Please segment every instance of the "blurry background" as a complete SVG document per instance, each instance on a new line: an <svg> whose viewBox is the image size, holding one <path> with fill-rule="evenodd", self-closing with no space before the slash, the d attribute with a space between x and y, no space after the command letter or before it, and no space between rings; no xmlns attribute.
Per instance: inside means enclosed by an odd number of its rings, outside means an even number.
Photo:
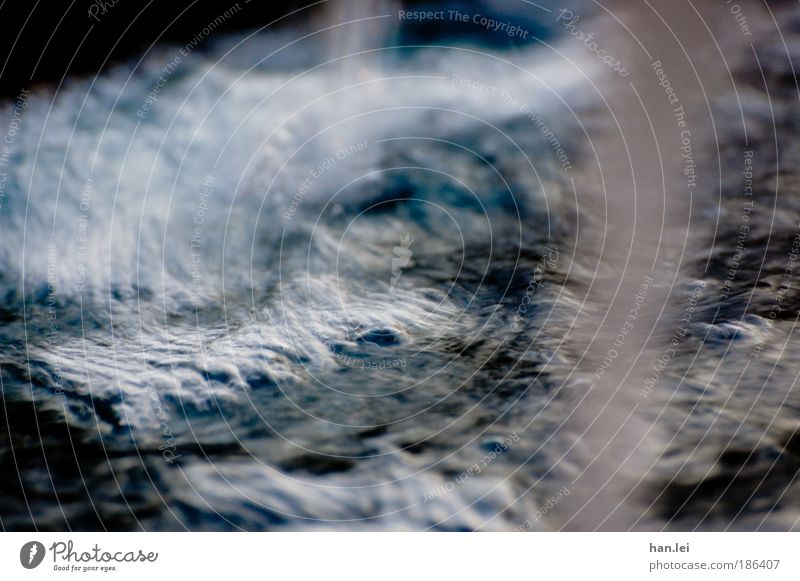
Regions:
<svg viewBox="0 0 800 581"><path fill-rule="evenodd" d="M797 57L800 53L800 15L794 2L531 2L523 0L464 2L149 2L116 1L0 4L4 150L0 168L0 377L4 404L0 420L0 523L4 529L396 530L797 529L800 516L796 340L799 165ZM399 10L460 11L468 21L401 19ZM510 35L472 21L475 15L526 34Z"/></svg>

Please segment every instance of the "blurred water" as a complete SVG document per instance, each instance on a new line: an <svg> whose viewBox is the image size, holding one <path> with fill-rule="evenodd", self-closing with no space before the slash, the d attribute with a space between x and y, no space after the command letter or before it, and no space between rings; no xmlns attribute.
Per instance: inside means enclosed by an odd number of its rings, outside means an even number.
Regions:
<svg viewBox="0 0 800 581"><path fill-rule="evenodd" d="M0 216L5 243L0 248L0 359L4 407L0 454L13 472L0 483L0 516L4 528L215 529L516 529L583 468L560 460L567 446L559 429L586 392L591 373L578 362L606 305L585 302L599 266L573 247L581 213L565 163L586 162L572 108L586 110L587 77L603 65L577 52L575 71L553 63L533 42L506 50L462 45L395 50L380 17L397 7L376 2L330 16L334 29L299 40L292 30L220 39L186 56L176 46L160 46L135 72L123 65L96 79L75 79L55 97L43 90L26 97L21 129L15 136ZM651 506L637 496L624 512L630 525L662 526L675 515L691 522L772 517L776 528L790 528L796 508L777 511L797 472L796 399L785 387L791 372L780 353L792 332L776 322L761 356L746 371L779 384L752 394L725 359L752 350L768 307L739 320L748 281L768 280L753 292L768 294L784 265L784 255L773 249L765 271L740 270L731 299L721 311L711 294L703 294L687 335L658 382L678 387L663 420L675 433L649 483ZM678 282L675 305L683 305L702 279L715 289L725 273L729 246L711 250L716 268L704 270L707 249L699 242ZM717 464L720 446L704 445L708 458L695 458L693 449L711 428L727 448L735 431L735 448ZM529 529L557 529L564 523L555 518L537 520ZM356 19L378 15L367 35ZM745 479L732 500L723 485ZM565 151L558 154L547 129ZM785 124L795 123L786 104Z"/></svg>
<svg viewBox="0 0 800 581"><path fill-rule="evenodd" d="M124 496L134 512L115 526L176 527L350 526L335 521L370 518L391 529L428 527L478 501L446 527L471 528L501 510L502 502L531 477L503 483L505 459L433 506L422 499L464 464L482 458L496 438L506 438L553 400L557 385L542 368L562 365L551 334L528 350L544 318L559 319L569 307L568 291L544 282L518 331L511 331L512 317L547 244L558 249L562 181L546 142L515 121L516 109L499 106L484 92L466 90L453 81L454 73L468 79L481 59L482 81L506 87L555 112L553 88L572 82L537 63L532 48L515 57L532 71L524 72L498 55L488 69L483 56L459 49L421 50L414 54L356 57L279 72L264 63L249 71L238 55L278 51L285 39L255 38L228 59L223 54L238 38L209 53L190 55L159 90L149 110L144 104L177 50L168 46L150 57L132 78L124 66L97 80L74 81L51 106L47 94L33 95L28 102L2 218L10 244L3 247L3 375L7 406L33 406L44 440L68 426L72 443L85 447L74 461L60 436L53 443L64 467L21 469L38 527L94 526L96 505L125 514ZM4 524L23 527L31 516L8 508L14 484L4 493ZM302 52L330 55L319 48L353 34L352 30L307 42ZM532 428L507 456L523 458L536 440ZM46 482L39 496L27 482L34 474ZM554 261L546 280L563 277ZM52 478L61 507L46 483ZM497 485L494 499L479 499ZM514 370L503 366L525 355ZM91 490L95 507L83 496Z"/></svg>

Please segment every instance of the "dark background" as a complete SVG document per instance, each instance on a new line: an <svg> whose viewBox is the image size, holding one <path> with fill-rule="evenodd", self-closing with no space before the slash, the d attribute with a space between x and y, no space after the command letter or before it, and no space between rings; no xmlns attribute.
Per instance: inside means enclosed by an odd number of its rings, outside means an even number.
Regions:
<svg viewBox="0 0 800 581"><path fill-rule="evenodd" d="M94 74L114 63L142 52L156 40L180 42L188 42L203 28L235 4L235 0L120 0L103 2L99 0L33 0L12 2L1 0L0 8L0 95L11 96L21 88L32 88L41 83L58 83L65 74ZM283 0L239 0L240 10L216 29L215 33L262 26L296 9L311 5L313 1ZM321 9L317 5L287 20L288 24L306 18L309 12ZM90 17L88 12L93 5L97 6L97 20ZM106 11L100 8L105 3Z"/></svg>
<svg viewBox="0 0 800 581"><path fill-rule="evenodd" d="M48 0L0 1L0 97L16 95L20 88L33 89L39 84L57 85L66 75L94 75L115 63L142 55L153 42L186 43L227 10L236 4L236 0L115 0ZM410 45L442 42L493 45L497 48L510 48L549 36L553 23L538 20L542 13L519 0L476 0L466 3L461 0L394 0L393 9L428 10L458 9L517 23L530 31L531 37L525 40L500 34L486 34L485 28L469 23L453 26L446 22L400 22L397 43ZM239 0L239 11L216 28L214 34L261 27L280 19L276 26L309 27L309 19L341 2L348 4L367 0ZM539 5L561 6L553 0L537 0ZM572 5L581 5L586 0L572 0ZM89 15L90 8L94 10L96 19Z"/></svg>

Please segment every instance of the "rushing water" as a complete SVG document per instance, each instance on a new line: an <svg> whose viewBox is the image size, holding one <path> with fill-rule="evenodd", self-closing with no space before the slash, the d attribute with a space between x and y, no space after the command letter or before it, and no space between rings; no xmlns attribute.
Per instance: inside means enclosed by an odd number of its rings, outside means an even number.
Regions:
<svg viewBox="0 0 800 581"><path fill-rule="evenodd" d="M573 110L588 111L586 71L602 70L603 63L576 51L574 71L552 62L533 41L510 50L466 44L393 50L379 21L365 35L360 21L304 38L288 30L208 40L201 51L161 46L135 69L123 64L95 79L73 79L55 96L41 89L5 106L4 117L20 113L10 152L0 212L4 243L0 248L0 357L4 406L0 449L6 474L0 485L0 515L4 528L77 529L471 529L560 528L562 520L530 517L567 494L580 465L561 458L571 443L564 419L586 395L594 367L580 363L591 332L567 333L601 318L605 305L586 301L599 267L588 254L575 254L575 236L585 212L575 195L569 171L590 157ZM780 244L769 246L763 268L741 267L722 311L717 296L736 248L736 223L719 231L733 242L712 248L712 269L707 270L708 240L698 235L675 288L675 321L688 301L697 306L677 347L658 368L663 345L650 349L659 385L677 386L661 421L677 436L663 442L643 493L628 499L626 526L696 525L725 526L741 516L789 529L797 514L790 495L800 463L795 428L798 401L786 383L794 377L788 356L796 296L789 295L767 336L759 340L791 246L792 202L779 211ZM731 126L739 112L722 98L717 105ZM751 92L752 116L764 113L757 85ZM762 184L770 181L766 148L758 164ZM788 129L795 122L787 96L782 119ZM364 17L344 11L331 22L344 23ZM370 15L394 9L377 2ZM716 199L698 202L713 214Z"/></svg>

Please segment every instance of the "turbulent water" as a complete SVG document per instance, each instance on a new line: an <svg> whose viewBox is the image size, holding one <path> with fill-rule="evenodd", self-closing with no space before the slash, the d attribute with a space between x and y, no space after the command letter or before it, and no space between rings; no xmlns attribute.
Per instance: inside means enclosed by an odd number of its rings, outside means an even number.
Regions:
<svg viewBox="0 0 800 581"><path fill-rule="evenodd" d="M593 156L574 111L592 118L588 74L606 74L603 63L565 43L577 66L570 70L546 57L536 42L509 49L460 45L391 50L365 43L343 58L329 52L343 32L303 38L284 32L208 40L202 51L162 45L135 68L123 64L96 78L72 79L55 94L41 88L5 104L2 118L15 119L0 208L0 366L2 377L0 516L4 529L234 529L545 530L563 527L565 517L543 517L542 509L581 492L570 485L583 467L567 454L575 434L564 427L602 361L586 366L582 356L606 305L591 302L589 290L602 269L588 253L576 253L576 232L599 226L575 193L571 175ZM772 315L791 253L797 253L796 157L797 100L788 62L779 55L761 64L784 93L769 95L749 68L740 67L741 101L713 96L723 163L733 168L718 206L736 218L719 221L713 189L698 193L697 203L708 218L681 262L669 316L678 329L688 300L696 307L666 365L657 366L673 332L657 335L644 365L658 387L672 394L658 418L669 435L650 451L655 460L622 507L626 527L798 527L797 472L800 466L792 329L799 310L794 285L781 294L781 307ZM781 142L780 180L788 192L773 212L754 212L747 242L737 249L742 201L741 115L753 124L748 147L758 152L754 180L765 199L777 186L774 134ZM782 51L784 46L766 42L760 49ZM729 285L730 261L740 265Z"/></svg>

